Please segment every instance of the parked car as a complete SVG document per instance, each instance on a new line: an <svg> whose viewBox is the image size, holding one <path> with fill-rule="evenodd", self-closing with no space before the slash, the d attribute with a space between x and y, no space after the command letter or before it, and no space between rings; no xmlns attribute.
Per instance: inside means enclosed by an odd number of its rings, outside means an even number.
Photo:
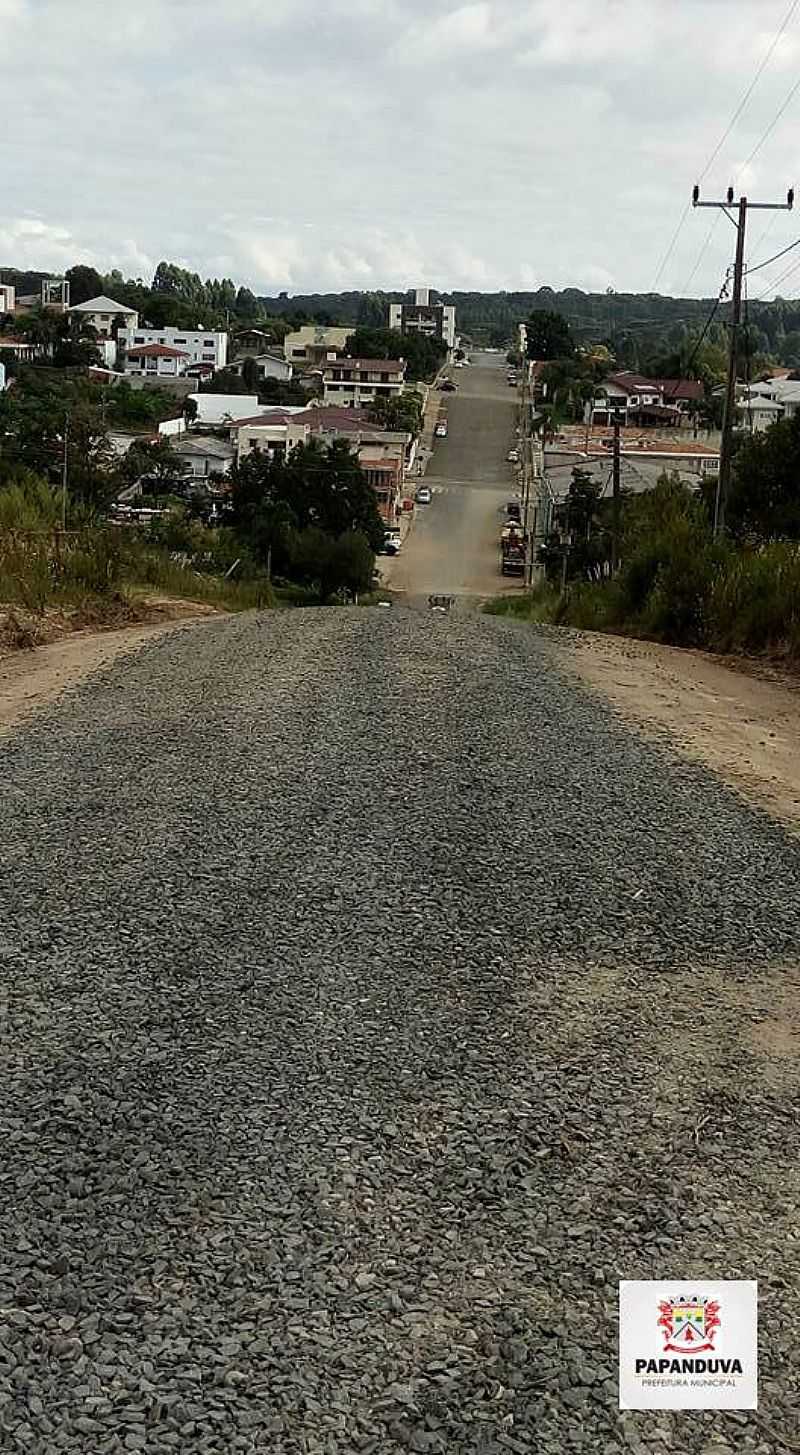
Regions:
<svg viewBox="0 0 800 1455"><path fill-rule="evenodd" d="M417 490L416 497L417 504L426 505L431 503L432 495L430 488L423 486Z"/></svg>
<svg viewBox="0 0 800 1455"><path fill-rule="evenodd" d="M454 381L450 379L444 379L439 387L443 392L455 392L458 387Z"/></svg>
<svg viewBox="0 0 800 1455"><path fill-rule="evenodd" d="M519 463L519 452L515 449L510 449L506 458L508 463Z"/></svg>
<svg viewBox="0 0 800 1455"><path fill-rule="evenodd" d="M444 422L440 422L436 424L434 433L438 437L447 437L448 433L448 425Z"/></svg>

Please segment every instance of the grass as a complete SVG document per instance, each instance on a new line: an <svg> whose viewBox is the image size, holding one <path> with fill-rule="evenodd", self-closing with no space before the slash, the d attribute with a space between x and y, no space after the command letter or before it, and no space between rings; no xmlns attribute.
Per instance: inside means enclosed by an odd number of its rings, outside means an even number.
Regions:
<svg viewBox="0 0 800 1455"><path fill-rule="evenodd" d="M707 535L682 532L649 541L629 557L616 580L599 584L572 582L564 595L549 583L517 596L495 598L485 604L486 612L532 622L543 622L725 653L770 657L791 666L800 665L800 546L788 542L755 548L713 543Z"/></svg>

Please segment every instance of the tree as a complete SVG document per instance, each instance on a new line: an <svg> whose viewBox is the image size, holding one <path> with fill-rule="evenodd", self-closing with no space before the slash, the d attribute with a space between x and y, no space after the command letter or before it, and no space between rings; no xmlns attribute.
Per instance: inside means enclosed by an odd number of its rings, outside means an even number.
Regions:
<svg viewBox="0 0 800 1455"><path fill-rule="evenodd" d="M72 307L100 296L103 292L103 280L98 272L94 268L87 265L79 264L67 270L64 276L70 285L70 303Z"/></svg>
<svg viewBox="0 0 800 1455"><path fill-rule="evenodd" d="M409 382L420 380L432 380L447 354L447 347L442 340L429 338L419 334L402 334L398 331L385 328L370 328L359 326L347 344L347 354L353 358L398 359L403 358L406 362L406 376Z"/></svg>
<svg viewBox="0 0 800 1455"><path fill-rule="evenodd" d="M800 540L800 493L797 488L800 477L800 415L780 420L764 431L751 435L738 443L733 462L731 487L726 509L726 522L731 534L763 542L781 540Z"/></svg>
<svg viewBox="0 0 800 1455"><path fill-rule="evenodd" d="M536 360L547 360L570 357L574 352L574 344L569 326L565 318L559 313L546 310L536 310L530 314L526 324L527 334L527 353L530 358Z"/></svg>
<svg viewBox="0 0 800 1455"><path fill-rule="evenodd" d="M421 395L414 390L409 392L392 396L377 396L369 411L369 418L384 429L410 433L415 437L421 433L423 416Z"/></svg>
<svg viewBox="0 0 800 1455"><path fill-rule="evenodd" d="M67 377L53 369L30 367L19 374L13 391L0 394L0 480L22 465L54 483L60 483L65 449L65 432L70 496L92 510L102 509L115 495L121 480L118 459L108 439L102 401L94 387L87 380Z"/></svg>
<svg viewBox="0 0 800 1455"><path fill-rule="evenodd" d="M173 449L168 439L162 438L157 441L136 441L130 446L123 463L123 473L132 484L143 478L152 483L161 491L181 480L187 470L187 464Z"/></svg>

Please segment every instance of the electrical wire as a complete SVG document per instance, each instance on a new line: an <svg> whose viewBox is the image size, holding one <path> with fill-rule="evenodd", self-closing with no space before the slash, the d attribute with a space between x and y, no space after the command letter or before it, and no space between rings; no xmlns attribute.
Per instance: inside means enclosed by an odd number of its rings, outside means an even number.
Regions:
<svg viewBox="0 0 800 1455"><path fill-rule="evenodd" d="M800 4L800 0L792 0L781 24L759 65L755 75L734 112L728 125L697 179L699 184L704 180L743 111L786 29ZM691 207L691 203L687 203L680 218L670 242L659 266L654 282L650 291L654 292L671 257ZM791 100L791 94L745 165L751 161ZM695 276L714 231L718 217L718 213L689 280Z"/></svg>
<svg viewBox="0 0 800 1455"><path fill-rule="evenodd" d="M780 251L771 257L758 264L747 267L744 271L745 276L757 271L767 266L776 261L800 245L800 239L797 239Z"/></svg>

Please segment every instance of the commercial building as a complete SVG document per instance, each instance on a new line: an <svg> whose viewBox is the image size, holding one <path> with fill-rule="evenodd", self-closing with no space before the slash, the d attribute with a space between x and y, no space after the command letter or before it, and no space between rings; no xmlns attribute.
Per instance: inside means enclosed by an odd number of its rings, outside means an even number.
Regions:
<svg viewBox="0 0 800 1455"><path fill-rule="evenodd" d="M402 391L405 383L406 365L404 360L376 359L354 359L343 357L330 362L324 366L322 375L323 391L323 401L325 405L338 405L351 408L372 404L379 397L397 397Z"/></svg>
<svg viewBox="0 0 800 1455"><path fill-rule="evenodd" d="M415 292L413 303L397 303L389 305L389 327L404 334L417 334L444 342L448 349L454 349L456 341L455 307L431 302L431 289L419 287Z"/></svg>

